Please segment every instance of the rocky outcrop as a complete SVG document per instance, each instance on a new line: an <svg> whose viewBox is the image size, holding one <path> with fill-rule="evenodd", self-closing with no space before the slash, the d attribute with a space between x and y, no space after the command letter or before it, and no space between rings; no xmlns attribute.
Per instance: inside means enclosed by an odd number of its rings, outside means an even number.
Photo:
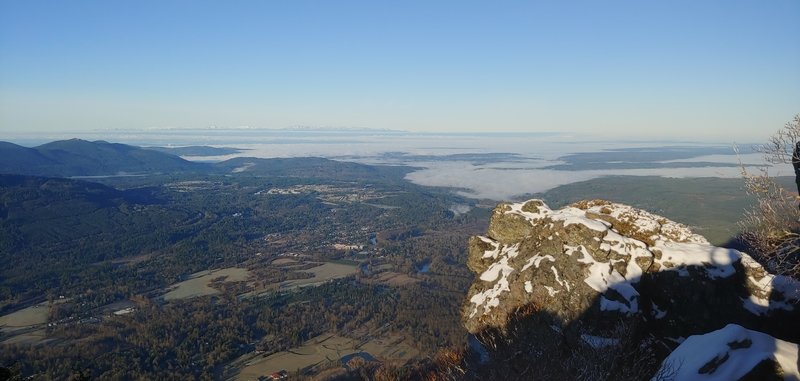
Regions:
<svg viewBox="0 0 800 381"><path fill-rule="evenodd" d="M784 322L797 322L800 285L789 278L769 274L747 254L731 249L712 246L701 236L693 233L688 227L659 216L628 206L599 200L579 202L559 210L551 210L542 200L532 200L522 203L504 203L495 207L486 236L470 237L468 267L479 276L470 289L462 311L464 326L474 335L486 329L504 329L510 316L524 308L549 315L557 329L575 329L573 336L605 338L601 334L621 319L645 321L651 334L660 339L672 338L677 341L694 334L702 334L734 323L797 341L798 328Z"/></svg>

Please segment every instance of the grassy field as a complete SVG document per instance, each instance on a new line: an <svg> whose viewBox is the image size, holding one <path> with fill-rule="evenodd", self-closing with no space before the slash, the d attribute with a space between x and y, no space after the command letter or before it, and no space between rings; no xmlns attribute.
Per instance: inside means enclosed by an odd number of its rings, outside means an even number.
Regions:
<svg viewBox="0 0 800 381"><path fill-rule="evenodd" d="M338 361L342 357L359 351L355 347L356 342L351 339L335 335L322 335L308 341L302 346L286 351L276 353L266 357L244 357L237 361L243 361L241 370L234 380L254 380L261 376L267 375L281 370L294 371Z"/></svg>
<svg viewBox="0 0 800 381"><path fill-rule="evenodd" d="M334 279L346 277L354 274L358 271L358 267L354 265L349 265L338 263L326 262L314 268L301 271L314 274L312 278L291 280L280 283L280 290L290 290L295 288L319 284Z"/></svg>
<svg viewBox="0 0 800 381"><path fill-rule="evenodd" d="M29 328L37 325L46 324L49 311L49 306L47 302L45 302L26 308L4 316L0 317L0 332L6 333Z"/></svg>
<svg viewBox="0 0 800 381"><path fill-rule="evenodd" d="M407 275L392 271L385 271L378 274L375 278L372 279L362 280L366 283L376 283L385 284L391 286L400 287L405 286L416 283L421 282L421 279L413 278Z"/></svg>
<svg viewBox="0 0 800 381"><path fill-rule="evenodd" d="M37 345L45 343L45 342L55 340L53 339L48 339L46 329L31 329L31 330L22 332L18 332L9 338L2 341L2 344L7 345L13 344L26 345Z"/></svg>
<svg viewBox="0 0 800 381"><path fill-rule="evenodd" d="M310 340L299 347L264 357L258 355L250 354L240 357L231 365L239 369L238 373L230 379L237 380L252 380L282 370L293 372L299 370L310 370L317 366L323 366L338 362L343 356L360 352L365 352L382 361L397 361L404 362L419 355L416 349L406 344L402 336L391 336L371 338L365 342L333 334L324 334Z"/></svg>
<svg viewBox="0 0 800 381"><path fill-rule="evenodd" d="M280 266L297 264L298 263L296 260L289 258L280 258L273 260L270 265L276 266Z"/></svg>
<svg viewBox="0 0 800 381"><path fill-rule="evenodd" d="M0 317L0 336L3 344L36 344L44 341L46 334L44 326L48 321L48 317L50 309L48 302L44 302Z"/></svg>
<svg viewBox="0 0 800 381"><path fill-rule="evenodd" d="M164 295L164 300L176 300L216 294L220 291L210 286L211 281L225 276L225 282L235 282L247 280L251 274L247 269L231 267L222 269L201 271L192 275L190 279L176 284L169 287L167 292Z"/></svg>
<svg viewBox="0 0 800 381"><path fill-rule="evenodd" d="M405 338L398 335L375 338L365 343L359 347L360 350L369 353L375 357L380 359L391 360L399 360L403 362L421 355L419 351L411 346L405 343Z"/></svg>
<svg viewBox="0 0 800 381"><path fill-rule="evenodd" d="M47 322L47 314L50 310L47 302L43 302L4 316L0 317L0 330L4 331L30 327L30 326L48 323Z"/></svg>

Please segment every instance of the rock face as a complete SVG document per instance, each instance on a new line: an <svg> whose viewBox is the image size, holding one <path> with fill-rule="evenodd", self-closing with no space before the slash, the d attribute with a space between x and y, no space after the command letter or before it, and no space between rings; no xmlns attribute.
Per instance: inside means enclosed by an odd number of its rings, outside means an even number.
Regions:
<svg viewBox="0 0 800 381"><path fill-rule="evenodd" d="M589 337L598 342L610 338L601 336L622 318L646 322L648 331L656 338L680 340L691 335L706 333L734 323L793 341L798 341L798 327L785 322L797 322L800 285L789 278L770 275L748 255L733 249L715 247L683 225L629 206L599 200L579 202L554 212L542 200L531 200L523 203L504 203L495 207L486 236L475 236L470 238L468 267L479 276L470 289L462 310L463 322L470 333L477 334L487 329L504 329L510 316L524 307L547 314L557 329L575 329L574 337Z"/></svg>

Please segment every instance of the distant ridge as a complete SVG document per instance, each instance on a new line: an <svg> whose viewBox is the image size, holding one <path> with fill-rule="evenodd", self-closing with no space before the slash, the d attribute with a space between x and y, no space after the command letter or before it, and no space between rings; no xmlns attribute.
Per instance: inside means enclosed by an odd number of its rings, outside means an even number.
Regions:
<svg viewBox="0 0 800 381"><path fill-rule="evenodd" d="M33 148L29 148L6 142L0 142L0 173L61 177L117 175L123 173L173 172L204 170L204 165L188 161L176 156L156 151L128 145L103 141L89 141L78 139L70 139L47 143Z"/></svg>
<svg viewBox="0 0 800 381"><path fill-rule="evenodd" d="M387 180L405 181L404 176L412 169L402 166L384 167L380 169L373 166L348 162L331 160L317 157L271 158L238 157L212 164L189 161L182 158L173 153L160 152L159 150L103 141L89 141L78 139L70 139L47 143L33 148L29 148L6 142L0 141L0 174L53 177L113 176L118 175L199 173L208 174L240 174L246 176L270 177L275 176L305 176L346 181L356 176ZM189 147L190 149L204 151L213 147Z"/></svg>

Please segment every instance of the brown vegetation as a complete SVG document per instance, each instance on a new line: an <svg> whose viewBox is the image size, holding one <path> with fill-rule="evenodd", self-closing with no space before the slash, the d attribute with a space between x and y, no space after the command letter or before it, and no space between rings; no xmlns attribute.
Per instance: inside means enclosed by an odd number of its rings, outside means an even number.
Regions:
<svg viewBox="0 0 800 381"><path fill-rule="evenodd" d="M800 278L800 211L797 204L798 199L793 191L786 189L779 185L769 173L767 168L762 168L756 173L748 172L743 165L742 170L747 192L755 196L756 204L746 212L740 224L743 230L741 238L749 247L752 256L773 272ZM767 144L757 147L769 164L792 164L792 152L796 144L800 139L800 113L771 137Z"/></svg>

